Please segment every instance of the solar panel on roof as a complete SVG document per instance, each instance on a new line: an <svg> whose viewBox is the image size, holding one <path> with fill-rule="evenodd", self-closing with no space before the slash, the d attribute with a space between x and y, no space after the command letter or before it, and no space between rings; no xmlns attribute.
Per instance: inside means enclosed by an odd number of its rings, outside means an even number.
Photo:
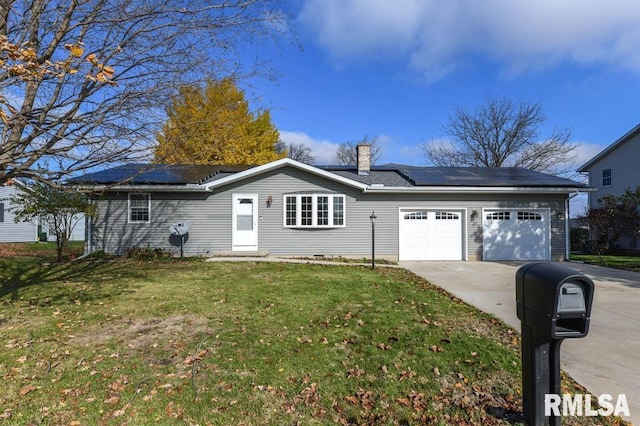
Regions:
<svg viewBox="0 0 640 426"><path fill-rule="evenodd" d="M405 167L400 171L417 186L534 186L571 186L582 185L567 179L522 168L487 168L479 167L467 168L445 167Z"/></svg>
<svg viewBox="0 0 640 426"><path fill-rule="evenodd" d="M393 164L371 167L371 174L364 176L358 175L354 167L319 167L341 176L368 184L382 184L386 186L468 186L505 187L524 186L547 187L577 187L585 185L570 180L547 174L520 168L444 167L422 167ZM200 165L171 165L127 164L69 180L69 183L110 184L125 183L137 185L180 185L209 182L250 168L250 166Z"/></svg>
<svg viewBox="0 0 640 426"><path fill-rule="evenodd" d="M192 183L197 183L214 175L223 171L230 171L235 172L247 169L248 166L191 165L162 165L140 164L128 164L115 167L68 180L72 183L110 184L124 182L130 184L157 184L178 185Z"/></svg>

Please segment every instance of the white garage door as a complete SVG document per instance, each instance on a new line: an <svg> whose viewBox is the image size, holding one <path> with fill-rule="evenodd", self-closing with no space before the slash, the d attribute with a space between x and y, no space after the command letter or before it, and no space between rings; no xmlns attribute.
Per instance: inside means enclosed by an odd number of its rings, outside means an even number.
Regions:
<svg viewBox="0 0 640 426"><path fill-rule="evenodd" d="M400 213L399 260L462 260L462 247L463 243L462 232L462 212L458 211L423 210L414 209L408 210L402 209Z"/></svg>
<svg viewBox="0 0 640 426"><path fill-rule="evenodd" d="M483 260L550 260L549 225L549 212L545 210L504 210L485 210L483 221Z"/></svg>

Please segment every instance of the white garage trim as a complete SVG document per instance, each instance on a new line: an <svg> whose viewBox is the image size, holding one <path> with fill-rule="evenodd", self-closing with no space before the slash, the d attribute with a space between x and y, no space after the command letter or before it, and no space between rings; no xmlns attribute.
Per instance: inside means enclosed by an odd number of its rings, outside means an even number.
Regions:
<svg viewBox="0 0 640 426"><path fill-rule="evenodd" d="M550 208L485 208L482 213L483 245L483 260L551 260L551 241Z"/></svg>
<svg viewBox="0 0 640 426"><path fill-rule="evenodd" d="M410 207L401 207L399 211L399 241L398 256L399 260L467 260L466 230L466 221L467 213L466 209L456 208Z"/></svg>

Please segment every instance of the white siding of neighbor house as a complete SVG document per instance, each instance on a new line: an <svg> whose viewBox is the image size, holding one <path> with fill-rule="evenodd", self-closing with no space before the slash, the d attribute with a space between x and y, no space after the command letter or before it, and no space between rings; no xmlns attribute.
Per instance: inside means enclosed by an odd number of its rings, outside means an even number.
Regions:
<svg viewBox="0 0 640 426"><path fill-rule="evenodd" d="M85 222L86 222L84 214L79 214L74 216L73 221L73 225L72 231L70 237L70 241L83 241L85 238ZM47 224L44 224L43 231L47 233L47 237L48 241L55 241L56 239L50 228Z"/></svg>
<svg viewBox="0 0 640 426"><path fill-rule="evenodd" d="M184 247L186 255L211 255L217 252L231 250L232 238L232 194L258 194L258 250L275 255L306 256L320 255L331 256L371 256L371 223L369 217L374 210L376 215L376 255L397 258L399 233L399 208L455 209L466 211L467 248L465 260L482 260L482 208L549 208L551 212L551 243L553 260L561 260L565 254L565 236L564 217L565 195L455 194L371 194L292 167L286 167L215 189L213 193L151 193L150 223L127 223L127 192L106 194L102 200L96 200L99 216L93 220L91 250L121 254L134 246L166 249L177 256L180 251L178 238L170 239L169 225L185 220L191 222L191 229ZM346 226L342 228L324 229L299 229L285 228L283 224L283 194L301 192L336 192L346 196L345 217ZM471 217L473 210L478 210L478 216L472 221ZM273 200L270 208L266 206L269 196Z"/></svg>
<svg viewBox="0 0 640 426"><path fill-rule="evenodd" d="M38 224L42 221L26 222L14 222L15 215L10 210L12 204L8 198L15 195L19 188L14 185L2 185L0 188L0 207L2 210L0 213L0 242L34 242L39 240L38 231ZM84 214L76 216L77 222L74 228L70 239L73 241L82 241L85 237L85 225ZM41 232L47 233L47 240L51 241L55 241L55 236L49 231L49 227L47 223L42 223Z"/></svg>
<svg viewBox="0 0 640 426"><path fill-rule="evenodd" d="M591 166L588 170L589 176L589 186L597 188L597 191L589 193L589 207L596 207L598 204L597 200L606 195L612 195L616 196L620 195L628 188L634 189L640 185L640 133L620 145ZM602 182L602 171L606 169L611 169L612 173L612 185L607 187L603 187Z"/></svg>
<svg viewBox="0 0 640 426"><path fill-rule="evenodd" d="M31 222L14 222L15 215L8 210L13 206L7 198L16 194L17 188L15 185L0 185L0 204L2 204L2 212L0 212L1 221L0 222L0 242L33 242L37 240L37 225Z"/></svg>

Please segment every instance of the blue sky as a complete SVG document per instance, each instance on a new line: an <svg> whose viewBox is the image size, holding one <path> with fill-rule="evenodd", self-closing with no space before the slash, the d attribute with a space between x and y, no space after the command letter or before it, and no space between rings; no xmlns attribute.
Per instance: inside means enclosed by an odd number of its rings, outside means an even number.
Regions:
<svg viewBox="0 0 640 426"><path fill-rule="evenodd" d="M384 150L380 164L391 162L419 165L426 164L419 145L444 137L441 129L456 106L472 109L482 104L487 96L508 98L518 101L540 101L548 121L542 135L550 134L553 127L568 128L580 147L576 162L578 167L640 122L638 114L640 69L640 2L625 0L596 1L592 0L518 0L289 0L287 4L294 16L293 27L297 31L299 43L280 41L277 47L261 45L255 53L261 59L268 59L281 75L276 81L254 79L248 94L260 97L260 103L271 109L272 119L286 142L304 143L313 149L317 164L329 164L339 142L377 136Z"/></svg>

